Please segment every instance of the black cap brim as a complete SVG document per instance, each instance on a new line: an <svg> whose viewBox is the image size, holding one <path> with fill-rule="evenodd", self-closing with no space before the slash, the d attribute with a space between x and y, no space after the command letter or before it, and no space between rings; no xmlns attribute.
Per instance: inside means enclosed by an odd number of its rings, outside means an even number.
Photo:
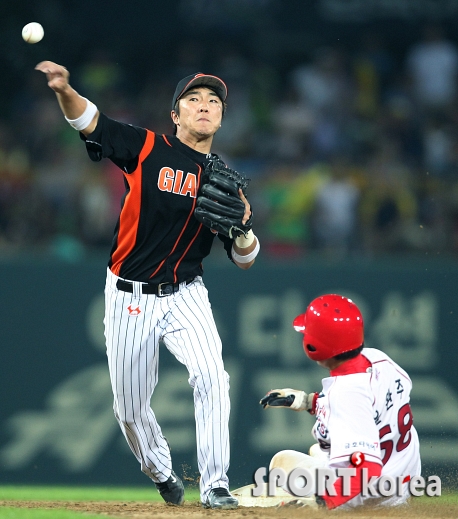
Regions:
<svg viewBox="0 0 458 519"><path fill-rule="evenodd" d="M227 85L219 78L217 76L200 73L196 73L181 80L178 84L176 88L172 103L172 110L174 109L176 103L191 87L204 86L211 88L223 102L226 100L227 94Z"/></svg>

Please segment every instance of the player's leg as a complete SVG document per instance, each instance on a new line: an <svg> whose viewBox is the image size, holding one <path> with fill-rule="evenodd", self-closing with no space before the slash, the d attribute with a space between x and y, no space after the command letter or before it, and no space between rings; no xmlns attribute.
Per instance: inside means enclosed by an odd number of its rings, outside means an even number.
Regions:
<svg viewBox="0 0 458 519"><path fill-rule="evenodd" d="M326 467L327 465L327 459L321 456L317 457L311 456L307 454L293 450L283 450L274 455L269 466L269 471L275 468L282 468L288 477L292 470L299 468L306 469L310 475L311 479L311 486L310 491L306 496L314 495L316 492L316 469ZM298 477L294 483L296 487L301 488L305 486L305 482L302 477ZM285 491L289 490L288 486L286 485L282 487Z"/></svg>
<svg viewBox="0 0 458 519"><path fill-rule="evenodd" d="M155 297L119 291L116 287L117 277L108 272L105 294L105 332L108 362L113 393L115 416L132 451L141 465L141 470L155 482L164 482L171 476L172 465L169 448L150 406L150 399L157 382L158 360L159 350L158 346L159 332L155 330L154 324L157 320L156 314L158 310Z"/></svg>
<svg viewBox="0 0 458 519"><path fill-rule="evenodd" d="M297 496L290 494L288 484L279 488L275 487L269 489L269 482L263 482L261 483L251 484L234 490L232 493L239 501L240 506L249 507L271 507L297 500ZM313 477L316 473L316 469L327 466L328 456L320 449L317 443L310 448L310 455L291 450L280 451L272 459L269 466L269 471L276 468L281 468L287 476L294 469L299 468L303 468L308 470ZM304 481L300 478L295 483L299 489L304 486ZM257 497L253 497L253 490L256 488ZM306 495L309 497L314 495L313 490ZM311 483L315 488L315 478Z"/></svg>
<svg viewBox="0 0 458 519"><path fill-rule="evenodd" d="M199 277L195 282L185 287L175 296L176 304L172 319L168 323L162 340L179 361L186 365L190 375L189 380L194 392L198 465L201 476L200 484L201 500L205 503L211 490L216 488L229 489L229 482L226 473L229 466L229 416L230 412L229 389L229 377L224 368L221 342L211 310L206 289Z"/></svg>
<svg viewBox="0 0 458 519"><path fill-rule="evenodd" d="M327 463L329 459L329 449L328 451L322 450L319 443L316 443L311 445L308 452L309 456L324 459Z"/></svg>

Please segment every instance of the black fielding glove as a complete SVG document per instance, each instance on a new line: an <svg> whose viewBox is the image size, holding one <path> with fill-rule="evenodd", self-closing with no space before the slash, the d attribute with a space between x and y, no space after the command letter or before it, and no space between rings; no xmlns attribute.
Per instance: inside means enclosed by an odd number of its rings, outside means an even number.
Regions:
<svg viewBox="0 0 458 519"><path fill-rule="evenodd" d="M203 180L194 214L197 220L207 227L232 239L247 233L252 227L252 217L243 225L242 220L245 214L245 203L240 199L239 188L244 193L250 181L239 173L227 167L222 160L216 157L212 157L205 168L203 175Z"/></svg>

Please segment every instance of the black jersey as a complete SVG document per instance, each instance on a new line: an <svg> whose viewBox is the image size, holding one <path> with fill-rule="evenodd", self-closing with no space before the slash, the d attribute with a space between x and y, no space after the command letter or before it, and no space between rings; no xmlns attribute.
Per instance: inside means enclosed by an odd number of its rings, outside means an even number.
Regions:
<svg viewBox="0 0 458 519"><path fill-rule="evenodd" d="M126 190L122 202L121 211L116 225L108 267L117 276L130 280L157 284L165 282L180 282L203 274L202 261L210 252L215 234L196 220L193 214L207 156L185 145L176 137L157 134L149 130L119 122L101 114L96 128L86 139L86 145L90 158L96 162L107 157L123 171ZM233 241L225 236L217 235L223 242L229 258Z"/></svg>

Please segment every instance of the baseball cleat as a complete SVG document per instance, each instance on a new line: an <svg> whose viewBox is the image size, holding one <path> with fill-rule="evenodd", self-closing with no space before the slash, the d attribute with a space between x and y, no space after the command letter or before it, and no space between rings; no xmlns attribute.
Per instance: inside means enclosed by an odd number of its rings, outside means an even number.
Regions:
<svg viewBox="0 0 458 519"><path fill-rule="evenodd" d="M238 507L238 500L230 494L228 490L224 488L216 488L211 490L208 496L206 502L202 504L206 508L227 510L230 509L234 509Z"/></svg>
<svg viewBox="0 0 458 519"><path fill-rule="evenodd" d="M173 470L169 478L166 482L159 483L155 483L155 485L165 502L170 504L177 505L182 505L184 501L184 486L181 479L177 476Z"/></svg>

